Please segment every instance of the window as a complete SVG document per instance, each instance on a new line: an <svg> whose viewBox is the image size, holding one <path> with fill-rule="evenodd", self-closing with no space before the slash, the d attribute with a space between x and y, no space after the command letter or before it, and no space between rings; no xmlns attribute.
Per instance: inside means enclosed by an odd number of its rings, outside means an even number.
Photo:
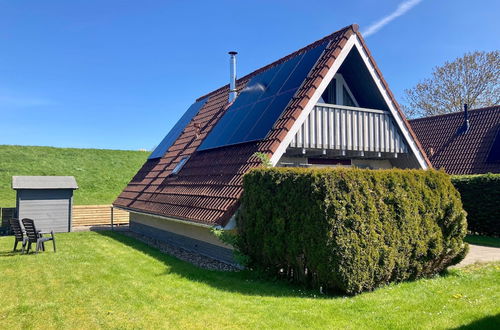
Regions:
<svg viewBox="0 0 500 330"><path fill-rule="evenodd" d="M321 102L331 104L335 104L337 103L336 90L336 79L333 79L326 89L322 96L322 100L319 101Z"/></svg>
<svg viewBox="0 0 500 330"><path fill-rule="evenodd" d="M173 170L171 174L174 175L176 175L183 167L189 158L189 156L182 158L180 161Z"/></svg>
<svg viewBox="0 0 500 330"><path fill-rule="evenodd" d="M350 95L346 88L345 84L343 87L343 105L350 106L356 106L356 105Z"/></svg>
<svg viewBox="0 0 500 330"><path fill-rule="evenodd" d="M336 166L334 165L341 166L351 166L352 164L351 160L349 159L342 159L322 158L308 158L308 164L315 165L325 165Z"/></svg>
<svg viewBox="0 0 500 330"><path fill-rule="evenodd" d="M335 76L327 87L325 91L322 95L319 101L321 103L335 104L355 107L359 106L357 102L341 74L336 74Z"/></svg>

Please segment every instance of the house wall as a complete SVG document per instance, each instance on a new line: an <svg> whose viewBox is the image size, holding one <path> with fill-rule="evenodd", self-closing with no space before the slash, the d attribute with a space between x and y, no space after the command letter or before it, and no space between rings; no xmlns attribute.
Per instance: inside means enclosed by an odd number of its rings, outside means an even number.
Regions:
<svg viewBox="0 0 500 330"><path fill-rule="evenodd" d="M361 168L382 169L389 169L393 167L393 165L390 160L386 159L353 159L352 162L353 166L355 166Z"/></svg>
<svg viewBox="0 0 500 330"><path fill-rule="evenodd" d="M408 154L406 155L402 155L396 159L391 160L392 163L394 167L406 169L419 169L421 168L417 159L413 154Z"/></svg>
<svg viewBox="0 0 500 330"><path fill-rule="evenodd" d="M45 189L37 190L17 190L17 216L20 220L24 218L34 219L37 230L46 231L63 232L67 232L71 231L71 212L73 191L59 189L55 190Z"/></svg>
<svg viewBox="0 0 500 330"><path fill-rule="evenodd" d="M352 163L352 166L363 168L380 169L389 169L393 167L393 165L389 159L351 159ZM307 157L289 157L283 156L279 161L277 166L284 166L281 164L295 164L292 166L303 166L303 164L307 164ZM346 166L338 165L334 166L330 165L310 165L309 168L335 167L344 167Z"/></svg>
<svg viewBox="0 0 500 330"><path fill-rule="evenodd" d="M194 252L225 262L234 263L233 256L232 247L223 243L211 233L211 228L197 226L193 224L167 220L167 219L149 215L130 212L130 230L137 233L148 236L175 246Z"/></svg>

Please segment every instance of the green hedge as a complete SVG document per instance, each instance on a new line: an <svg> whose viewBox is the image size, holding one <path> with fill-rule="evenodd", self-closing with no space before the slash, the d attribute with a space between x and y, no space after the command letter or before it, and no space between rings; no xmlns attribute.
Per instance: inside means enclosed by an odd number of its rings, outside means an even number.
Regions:
<svg viewBox="0 0 500 330"><path fill-rule="evenodd" d="M466 231L466 222L459 195L451 183L448 175L439 171L398 170L324 169L271 168L251 170L244 178L244 193L238 219L239 238L237 248L248 257L251 266L327 292L340 291L349 294L355 294L365 290L371 290L386 283L418 278L435 274L462 260L467 251L467 244L463 242Z"/></svg>
<svg viewBox="0 0 500 330"><path fill-rule="evenodd" d="M500 236L500 174L484 174L482 175L458 176L452 177L452 182L461 195L463 206L467 213L468 227L469 231L476 234L495 236Z"/></svg>

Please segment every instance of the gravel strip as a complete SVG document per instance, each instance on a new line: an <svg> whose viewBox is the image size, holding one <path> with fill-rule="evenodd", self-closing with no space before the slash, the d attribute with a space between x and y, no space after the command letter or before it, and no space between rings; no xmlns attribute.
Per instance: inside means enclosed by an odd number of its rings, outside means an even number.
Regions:
<svg viewBox="0 0 500 330"><path fill-rule="evenodd" d="M118 231L128 231L130 226L126 225L114 226L113 228L109 225L99 225L97 226L73 226L72 228L72 232L91 231L107 231L111 230Z"/></svg>
<svg viewBox="0 0 500 330"><path fill-rule="evenodd" d="M241 269L234 265L228 264L215 259L192 252L172 245L156 239L143 235L129 231L122 231L123 234L136 239L150 246L158 249L164 253L170 255L204 269L222 271L237 271Z"/></svg>

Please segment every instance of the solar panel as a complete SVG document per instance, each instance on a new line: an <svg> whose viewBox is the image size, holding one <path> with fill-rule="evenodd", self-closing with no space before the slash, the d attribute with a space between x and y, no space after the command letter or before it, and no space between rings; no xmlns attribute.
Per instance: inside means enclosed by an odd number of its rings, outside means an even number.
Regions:
<svg viewBox="0 0 500 330"><path fill-rule="evenodd" d="M148 159L153 159L162 157L181 134L185 128L189 123L192 119L199 111L203 106L206 103L207 99L203 99L191 105L188 109L184 114L173 127L151 154Z"/></svg>
<svg viewBox="0 0 500 330"><path fill-rule="evenodd" d="M203 150L264 139L310 71L326 47L328 42L324 43L254 76L240 93L236 99L205 139L198 150Z"/></svg>
<svg viewBox="0 0 500 330"><path fill-rule="evenodd" d="M240 109L236 111L244 111L246 112L244 117L241 121L240 117L233 124L234 129L230 130L232 134L226 141L222 141L225 145L229 145L239 143L242 141L251 141L247 140L247 136L250 132L253 125L256 121L258 121L268 108L270 104L273 100L273 98L267 98L256 103L249 105L248 109L246 108Z"/></svg>
<svg viewBox="0 0 500 330"><path fill-rule="evenodd" d="M250 131L245 137L244 139L248 141L260 140L260 139L264 138L277 120L295 93L297 89L294 89L287 92L281 94L273 99L273 101L270 105L260 117L257 121L253 121L249 122L253 126Z"/></svg>

